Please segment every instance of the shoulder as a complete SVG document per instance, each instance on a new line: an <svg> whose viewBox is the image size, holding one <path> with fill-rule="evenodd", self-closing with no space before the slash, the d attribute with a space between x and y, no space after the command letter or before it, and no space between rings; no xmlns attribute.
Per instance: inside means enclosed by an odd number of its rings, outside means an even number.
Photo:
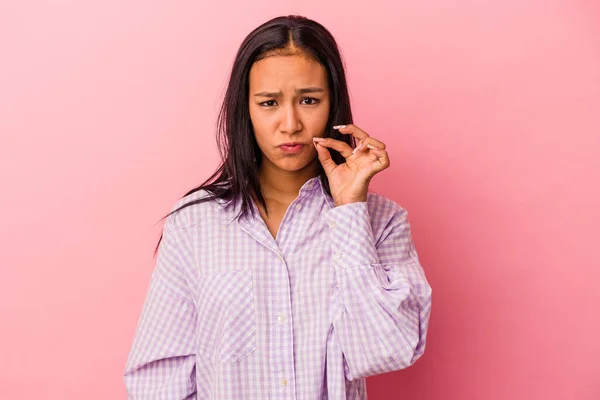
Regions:
<svg viewBox="0 0 600 400"><path fill-rule="evenodd" d="M368 193L367 203L368 213L374 229L385 229L386 226L401 226L408 225L408 211L395 201L379 194L373 193Z"/></svg>
<svg viewBox="0 0 600 400"><path fill-rule="evenodd" d="M386 197L380 194L374 193L369 193L368 195L367 202L369 213L374 216L387 216L385 215L391 216L401 214L407 214L407 210L399 204L393 200Z"/></svg>
<svg viewBox="0 0 600 400"><path fill-rule="evenodd" d="M202 189L184 196L173 204L166 222L182 228L190 227L196 224L202 219L207 216L224 213L224 204L222 200L218 199L212 199L209 193L206 190Z"/></svg>

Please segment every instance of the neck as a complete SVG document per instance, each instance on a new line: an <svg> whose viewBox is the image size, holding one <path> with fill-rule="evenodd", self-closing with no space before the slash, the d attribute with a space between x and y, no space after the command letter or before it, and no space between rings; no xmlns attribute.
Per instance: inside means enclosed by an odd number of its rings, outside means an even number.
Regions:
<svg viewBox="0 0 600 400"><path fill-rule="evenodd" d="M264 161L259 169L259 178L261 189L267 203L274 201L288 204L292 202L298 195L301 187L310 179L317 176L319 172L318 167L318 159L301 170L291 172L273 168L273 166Z"/></svg>

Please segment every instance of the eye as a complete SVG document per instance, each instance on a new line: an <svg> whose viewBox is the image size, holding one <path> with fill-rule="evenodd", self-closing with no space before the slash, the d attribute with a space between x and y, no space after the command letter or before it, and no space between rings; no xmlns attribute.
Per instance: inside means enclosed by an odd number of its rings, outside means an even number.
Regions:
<svg viewBox="0 0 600 400"><path fill-rule="evenodd" d="M319 101L318 99L311 97L306 97L302 99L301 103L307 105L313 105L318 103ZM308 102L305 102L306 101Z"/></svg>
<svg viewBox="0 0 600 400"><path fill-rule="evenodd" d="M261 106L267 107L271 107L275 106L276 102L275 100L270 100L260 103Z"/></svg>

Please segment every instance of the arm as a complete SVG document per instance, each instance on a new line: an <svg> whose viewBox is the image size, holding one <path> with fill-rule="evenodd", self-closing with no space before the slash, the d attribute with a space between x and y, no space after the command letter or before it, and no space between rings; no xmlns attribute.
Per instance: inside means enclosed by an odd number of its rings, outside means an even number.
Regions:
<svg viewBox="0 0 600 400"><path fill-rule="evenodd" d="M163 236L158 252L157 259L136 331L132 347L129 354L123 378L130 399L142 400L147 399L196 399L195 364L195 333L197 318L189 282L185 271L193 265L193 256L186 229L176 225L173 218L179 213L168 217L164 225Z"/></svg>
<svg viewBox="0 0 600 400"><path fill-rule="evenodd" d="M346 378L350 380L402 369L411 365L423 354L431 307L431 291L415 250L406 211L393 202L380 197L374 197L377 216L371 220L367 202L356 202L332 208L327 215L331 233L331 243L338 288L333 297L334 316L333 331L337 338L344 356ZM377 230L377 239L373 234Z"/></svg>

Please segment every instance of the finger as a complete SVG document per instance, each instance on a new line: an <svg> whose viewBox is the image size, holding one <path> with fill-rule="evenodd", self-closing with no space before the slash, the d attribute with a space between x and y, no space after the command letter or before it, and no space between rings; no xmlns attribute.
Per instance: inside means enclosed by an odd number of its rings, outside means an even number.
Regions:
<svg viewBox="0 0 600 400"><path fill-rule="evenodd" d="M364 157L368 158L366 159L372 162L376 162L379 161L379 156L376 155L371 152L364 156Z"/></svg>
<svg viewBox="0 0 600 400"><path fill-rule="evenodd" d="M351 124L347 124L349 125L338 125L333 127L333 129L337 129L340 133L345 134L349 134L353 135L356 139L361 140L365 139L366 138L370 136L366 132L355 125Z"/></svg>
<svg viewBox="0 0 600 400"><path fill-rule="evenodd" d="M364 147L368 148L369 149L374 149L385 150L386 147L384 143L372 137L367 137L369 138L364 139L362 143Z"/></svg>
<svg viewBox="0 0 600 400"><path fill-rule="evenodd" d="M390 163L389 156L387 152L388 151L376 149L371 149L370 152L371 153L377 157L376 160L372 160L376 162L377 162L375 170L378 172L384 169L389 167Z"/></svg>
<svg viewBox="0 0 600 400"><path fill-rule="evenodd" d="M369 150L385 150L385 144L371 137L369 137L362 141L354 150L354 153L360 152L361 153L369 153Z"/></svg>
<svg viewBox="0 0 600 400"><path fill-rule="evenodd" d="M329 151L326 147L322 146L318 143L314 141L314 145L317 151L318 158L322 165L325 173L328 177L332 171L338 166L333 160Z"/></svg>
<svg viewBox="0 0 600 400"><path fill-rule="evenodd" d="M359 144L353 149L352 153L355 154L362 149L363 145L361 142L360 144Z"/></svg>
<svg viewBox="0 0 600 400"><path fill-rule="evenodd" d="M339 152L344 158L348 158L353 154L352 147L346 143L339 140L334 139L330 138L325 138L313 137L313 141L325 147L333 149Z"/></svg>

